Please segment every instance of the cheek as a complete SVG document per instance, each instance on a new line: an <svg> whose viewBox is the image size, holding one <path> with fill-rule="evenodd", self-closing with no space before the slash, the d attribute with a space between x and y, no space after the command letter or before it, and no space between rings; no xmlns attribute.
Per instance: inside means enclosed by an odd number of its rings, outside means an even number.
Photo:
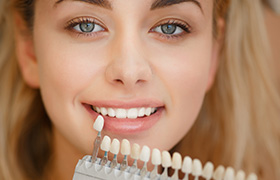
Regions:
<svg viewBox="0 0 280 180"><path fill-rule="evenodd" d="M59 132L70 141L79 148L82 147L87 147L86 152L88 153L92 150L92 140L96 135L92 128L92 121L86 114L78 98L85 88L87 87L99 78L98 75L103 63L97 63L97 61L101 60L97 54L103 55L101 50L93 47L90 51L82 46L72 45L63 41L49 33L42 31L42 33L35 32L36 56L38 61L40 76L40 88L45 107L52 122ZM83 148L81 152L85 151Z"/></svg>
<svg viewBox="0 0 280 180"><path fill-rule="evenodd" d="M162 86L166 91L165 93L167 101L166 114L169 117L165 125L169 132L165 139L172 139L174 145L184 136L191 127L195 120L200 110L206 91L209 79L209 76L212 63L212 46L211 35L208 36L208 41L203 40L194 42L189 45L173 48L175 49L164 49L160 52L154 53L153 57L154 61L154 70L160 80L157 82L162 82L157 86Z"/></svg>

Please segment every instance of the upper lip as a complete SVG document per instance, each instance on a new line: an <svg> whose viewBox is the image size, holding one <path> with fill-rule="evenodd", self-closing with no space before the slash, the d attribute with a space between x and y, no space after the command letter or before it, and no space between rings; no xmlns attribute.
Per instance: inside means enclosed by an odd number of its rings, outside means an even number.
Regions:
<svg viewBox="0 0 280 180"><path fill-rule="evenodd" d="M83 102L89 105L95 106L96 107L113 108L120 108L127 109L131 108L148 107L161 107L165 105L161 102L162 101L147 99L140 99L142 100L137 100L121 101L117 100L103 101L91 101Z"/></svg>

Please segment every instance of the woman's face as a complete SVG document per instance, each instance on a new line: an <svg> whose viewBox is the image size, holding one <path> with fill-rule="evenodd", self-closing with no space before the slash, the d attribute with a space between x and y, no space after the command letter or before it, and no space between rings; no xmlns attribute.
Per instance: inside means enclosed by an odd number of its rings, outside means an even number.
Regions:
<svg viewBox="0 0 280 180"><path fill-rule="evenodd" d="M85 0L41 0L36 2L33 39L34 45L34 68L39 72L32 75L38 77L37 85L40 89L46 109L54 126L55 133L60 134L62 141L68 141L76 149L83 153L90 154L92 150L92 143L97 133L92 127L95 119L101 112L104 116L105 122L103 133L113 138L127 139L132 143L137 143L165 150L172 148L187 132L195 121L202 104L205 93L211 86L216 66L217 44L213 38L212 25L213 1L197 0L113 0L109 1Z"/></svg>

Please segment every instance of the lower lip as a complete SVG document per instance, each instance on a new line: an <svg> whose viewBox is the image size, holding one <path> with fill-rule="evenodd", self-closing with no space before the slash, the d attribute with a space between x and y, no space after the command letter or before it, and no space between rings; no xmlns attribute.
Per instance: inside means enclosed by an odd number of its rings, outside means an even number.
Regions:
<svg viewBox="0 0 280 180"><path fill-rule="evenodd" d="M159 107L155 113L149 116L145 116L140 118L132 119L125 118L123 119L116 118L107 116L103 116L104 118L104 130L112 132L116 134L132 134L137 133L148 130L149 129L153 127L160 118L163 112L164 108L165 107ZM91 106L87 104L83 104L87 110L95 120L99 114L91 109Z"/></svg>

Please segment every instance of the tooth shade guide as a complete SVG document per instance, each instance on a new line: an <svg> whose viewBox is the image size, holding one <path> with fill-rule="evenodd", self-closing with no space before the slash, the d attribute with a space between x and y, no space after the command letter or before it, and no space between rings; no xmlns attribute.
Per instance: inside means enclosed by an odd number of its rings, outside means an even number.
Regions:
<svg viewBox="0 0 280 180"><path fill-rule="evenodd" d="M78 162L76 169L78 169L83 163L87 170L96 165L101 165L101 169L100 167L99 170L106 168L111 168L109 172L115 171L119 171L122 173L130 173L130 177L131 177L137 174L138 178L140 173L141 178L156 179L160 178L165 179L175 180L179 179L178 172L180 168L185 175L184 180L188 180L190 172L193 176L194 180L198 180L199 177L202 177L206 180L245 180L245 173L242 171L238 171L235 177L234 169L230 167L226 169L222 166L218 166L213 173L213 165L211 162L207 162L203 169L201 163L197 158L192 161L191 157L185 156L182 164L182 156L178 153L173 153L172 159L168 151L163 151L162 153L157 149L153 149L152 158L150 159L150 150L148 146L143 146L141 152L135 154L134 158L139 158L142 162L144 164L141 170L136 168L134 169L137 171L132 171L132 167L128 167L127 160L129 154L130 156L130 144L128 140L124 139L122 142L121 154L124 154L123 162L116 167L117 163L113 164L113 162L116 158L120 148L119 149L120 144L118 140L114 139L111 145L111 140L108 136L104 136L101 144L101 148L104 152L104 157L95 161L87 163L87 159L93 159L91 158L83 158L83 160ZM154 166L154 170L150 173L147 169L147 163L151 161ZM107 164L108 158L107 160L109 150L115 156L111 163L110 160ZM158 174L157 166L161 163L164 169L162 174ZM250 174L246 180L257 180L257 176L254 174ZM133 144L134 150L139 151L140 147L138 144ZM169 170L175 170L170 178L168 175ZM118 147L112 148L112 147L114 143ZM137 164L137 159L133 162ZM77 179L73 178L73 180L81 180ZM131 152L132 154L136 152ZM151 176L148 178L149 174ZM102 178L105 180L110 180L106 179Z"/></svg>

